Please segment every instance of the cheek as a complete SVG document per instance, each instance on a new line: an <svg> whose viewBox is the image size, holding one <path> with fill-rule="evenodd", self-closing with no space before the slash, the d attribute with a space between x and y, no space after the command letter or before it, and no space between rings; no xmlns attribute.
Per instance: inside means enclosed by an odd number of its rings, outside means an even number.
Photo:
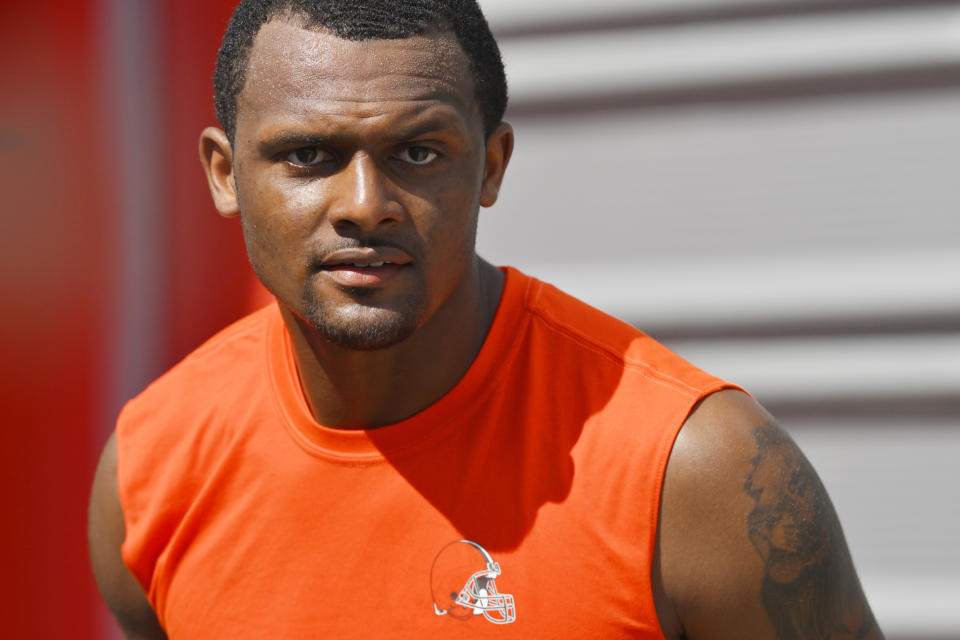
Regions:
<svg viewBox="0 0 960 640"><path fill-rule="evenodd" d="M262 239L262 243L265 247L289 244L291 239L301 239L309 236L309 230L315 225L315 212L319 210L322 195L317 184L286 188L271 182L259 185L255 183L250 188L241 190L239 199L241 216L244 221L244 228Z"/></svg>
<svg viewBox="0 0 960 640"><path fill-rule="evenodd" d="M314 222L309 212L315 209L315 199L308 190L281 193L273 189L261 188L248 191L241 200L241 219L244 238L248 255L253 268L268 287L276 292L278 287L283 288L286 281L293 285L305 276L309 261L307 253Z"/></svg>
<svg viewBox="0 0 960 640"><path fill-rule="evenodd" d="M449 185L438 191L430 201L421 201L424 210L429 210L429 215L411 216L419 234L431 243L445 247L451 252L463 251L466 246L472 249L476 230L479 205L479 191L470 189L463 183Z"/></svg>
<svg viewBox="0 0 960 640"><path fill-rule="evenodd" d="M282 242L273 234L270 223L264 223L252 217L241 213L243 235L249 260L255 272L268 289L277 293L276 288L279 282L288 278L290 269L284 261L278 260L277 256L282 254L281 248Z"/></svg>

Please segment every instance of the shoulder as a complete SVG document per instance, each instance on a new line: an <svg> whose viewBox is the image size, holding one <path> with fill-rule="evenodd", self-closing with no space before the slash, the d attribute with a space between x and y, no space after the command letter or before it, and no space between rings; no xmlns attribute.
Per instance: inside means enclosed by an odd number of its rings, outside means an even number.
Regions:
<svg viewBox="0 0 960 640"><path fill-rule="evenodd" d="M128 472L139 466L147 468L154 462L172 463L168 456L175 451L183 452L185 461L194 459L204 451L202 440L215 440L218 436L216 426L228 427L238 421L229 419L236 412L250 412L254 407L263 405L269 397L270 384L268 344L271 328L281 321L275 306L270 305L243 318L223 329L158 378L124 406L117 421L116 436L122 487Z"/></svg>
<svg viewBox="0 0 960 640"><path fill-rule="evenodd" d="M639 329L603 312L547 283L532 279L532 283L527 298L527 308L539 322L567 342L578 347L578 355L590 354L609 361L620 369L633 372L661 386L672 387L681 394L696 399L728 384L696 367Z"/></svg>
<svg viewBox="0 0 960 640"><path fill-rule="evenodd" d="M205 374L212 370L225 369L250 363L265 345L267 334L272 322L279 321L279 315L275 305L271 304L232 323L205 341L159 378L151 387L171 379L175 380L198 374Z"/></svg>
<svg viewBox="0 0 960 640"><path fill-rule="evenodd" d="M231 324L210 338L154 381L125 406L121 416L121 424L142 414L155 419L160 415L180 411L193 412L199 407L208 407L211 400L230 394L231 389L238 390L238 381L245 376L262 374L266 354L266 343L269 326L277 313L274 305L269 305Z"/></svg>
<svg viewBox="0 0 960 640"><path fill-rule="evenodd" d="M657 551L663 590L671 607L664 614L666 628L681 629L687 638L839 638L844 637L875 638L880 636L857 579L837 516L816 471L790 437L756 401L739 391L726 390L707 396L692 412L677 437L664 479Z"/></svg>
<svg viewBox="0 0 960 640"><path fill-rule="evenodd" d="M653 346L655 342L638 329L564 292L550 284L531 278L526 301L527 309L537 322L568 340L601 354L605 354L619 362L629 358L630 354L640 354L639 343L649 343L645 346Z"/></svg>
<svg viewBox="0 0 960 640"><path fill-rule="evenodd" d="M257 407L269 406L270 375L268 371L267 336L274 308L267 307L232 324L211 338L158 378L123 407L117 420L116 431L122 499L130 498L124 491L132 479L131 474L148 473L155 464L172 465L177 461L188 468L213 447L207 446L223 439L240 421L232 419L237 412L249 412Z"/></svg>

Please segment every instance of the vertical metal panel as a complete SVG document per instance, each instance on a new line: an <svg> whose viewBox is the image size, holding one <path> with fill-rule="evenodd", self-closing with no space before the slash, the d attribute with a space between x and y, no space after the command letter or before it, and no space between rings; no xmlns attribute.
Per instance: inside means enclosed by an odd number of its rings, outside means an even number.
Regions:
<svg viewBox="0 0 960 640"><path fill-rule="evenodd" d="M163 159L165 155L157 81L161 66L157 54L158 36L155 29L157 4L146 0L100 0L102 20L101 61L105 77L102 105L112 125L110 137L104 141L115 173L113 183L116 205L112 211L116 236L112 251L118 261L110 282L113 292L110 316L110 346L103 354L109 364L110 378L104 388L101 444L113 429L115 417L124 402L145 386L156 373L160 364L166 294L163 278L165 228L163 202ZM99 637L120 640L122 635L110 612L101 604L99 608Z"/></svg>
<svg viewBox="0 0 960 640"><path fill-rule="evenodd" d="M113 377L108 404L114 411L127 399L144 387L159 369L163 336L162 323L166 307L164 249L167 231L163 169L167 142L162 129L162 109L157 83L161 68L158 58L157 3L146 0L104 0L105 33L104 66L109 82L104 102L110 106L114 124L111 155L115 160L117 189L119 200L116 222L119 231L116 250L121 266L115 273L116 306L113 315Z"/></svg>

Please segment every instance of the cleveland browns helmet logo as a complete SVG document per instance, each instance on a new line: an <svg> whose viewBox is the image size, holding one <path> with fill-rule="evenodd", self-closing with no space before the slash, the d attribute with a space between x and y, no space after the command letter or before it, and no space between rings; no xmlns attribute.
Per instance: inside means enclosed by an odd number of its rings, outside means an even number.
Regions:
<svg viewBox="0 0 960 640"><path fill-rule="evenodd" d="M495 581L501 574L500 567L483 547L469 540L457 540L446 545L435 558L431 571L431 586L434 610L437 616L449 615L453 619L468 620L479 615L496 624L514 623L516 616L513 595L499 593Z"/></svg>

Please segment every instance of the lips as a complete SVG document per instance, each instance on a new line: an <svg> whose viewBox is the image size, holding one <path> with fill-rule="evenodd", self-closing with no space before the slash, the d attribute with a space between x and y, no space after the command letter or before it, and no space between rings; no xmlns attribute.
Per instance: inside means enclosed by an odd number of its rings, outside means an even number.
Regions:
<svg viewBox="0 0 960 640"><path fill-rule="evenodd" d="M397 276L412 260L408 253L396 248L375 246L337 250L325 256L320 264L320 269L341 285L349 287L373 287L385 284Z"/></svg>

